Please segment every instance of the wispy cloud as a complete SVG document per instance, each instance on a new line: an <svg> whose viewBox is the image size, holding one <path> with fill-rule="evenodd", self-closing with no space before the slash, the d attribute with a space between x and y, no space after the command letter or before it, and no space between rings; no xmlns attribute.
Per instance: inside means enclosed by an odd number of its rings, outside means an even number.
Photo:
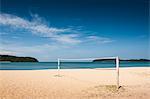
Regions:
<svg viewBox="0 0 150 99"><path fill-rule="evenodd" d="M73 32L75 31L70 28L61 28L51 27L44 23L41 18L37 15L36 14L30 22L29 20L13 15L9 14L5 14L4 13L0 14L0 25L5 25L10 26L16 29L21 28L19 29L24 29L31 32L32 33L36 35L38 35L44 37L49 37L51 39L55 40L59 42L70 43L77 44L75 43L80 43L80 40L73 36L70 36L71 32ZM63 34L65 33L69 33L69 35L67 34Z"/></svg>
<svg viewBox="0 0 150 99"><path fill-rule="evenodd" d="M36 14L31 14L32 19L30 20L23 18L10 14L1 13L0 16L0 25L9 26L13 28L14 29L22 29L26 30L35 35L41 36L42 37L46 37L50 39L60 43L77 44L84 42L91 42L105 43L109 43L113 41L109 38L96 36L95 35L89 36L85 36L87 35L82 36L82 39L79 34L83 34L79 32L81 32L81 28L78 29L78 27L76 30L72 29L73 27L66 28L62 28L52 27L45 23L47 22L44 20Z"/></svg>
<svg viewBox="0 0 150 99"><path fill-rule="evenodd" d="M101 43L110 43L114 41L115 40L113 40L109 38L104 37L94 36L93 35L91 36L86 37L87 39L85 40L90 41L99 43L103 44Z"/></svg>
<svg viewBox="0 0 150 99"><path fill-rule="evenodd" d="M77 38L78 36L79 35L71 34L69 35L61 35L61 37L58 36L54 38L56 40L63 43L62 41L66 42L70 42L75 44L83 42L81 40L77 39L71 39L73 38Z"/></svg>

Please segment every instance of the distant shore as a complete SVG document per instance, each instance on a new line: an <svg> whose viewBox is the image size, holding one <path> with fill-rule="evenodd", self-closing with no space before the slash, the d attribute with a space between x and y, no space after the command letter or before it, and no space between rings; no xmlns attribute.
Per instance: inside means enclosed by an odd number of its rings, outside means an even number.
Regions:
<svg viewBox="0 0 150 99"><path fill-rule="evenodd" d="M134 67L130 68L120 68L120 86L123 86L118 90L120 91L116 91L115 87L116 83L116 71L112 69L103 69L99 68L95 69L63 69L59 71L57 69L41 70L15 70L11 71L7 70L0 70L0 98L14 99L18 99L23 98L21 99L30 98L38 98L59 99L101 99L106 98L112 99L117 98L122 99L132 99L130 98L139 99L148 99L150 96L150 68L148 67Z"/></svg>
<svg viewBox="0 0 150 99"><path fill-rule="evenodd" d="M0 55L0 62L4 63L7 62L37 62L39 61L35 58L31 57L23 57L10 55Z"/></svg>
<svg viewBox="0 0 150 99"><path fill-rule="evenodd" d="M150 59L120 59L119 61L132 62L150 62ZM97 62L108 61L113 61L113 59L96 59L94 60L93 61L93 62Z"/></svg>

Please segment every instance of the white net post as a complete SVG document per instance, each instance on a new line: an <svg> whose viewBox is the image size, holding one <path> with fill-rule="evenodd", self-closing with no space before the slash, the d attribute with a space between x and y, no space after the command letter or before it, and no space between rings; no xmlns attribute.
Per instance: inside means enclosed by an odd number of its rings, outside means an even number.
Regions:
<svg viewBox="0 0 150 99"><path fill-rule="evenodd" d="M59 78L60 74L59 72L60 68L60 59L58 57L57 62L57 67L58 73L57 75Z"/></svg>
<svg viewBox="0 0 150 99"><path fill-rule="evenodd" d="M116 72L117 74L116 73L117 77L116 75L117 86L118 90L119 88L119 57L117 55L116 60Z"/></svg>
<svg viewBox="0 0 150 99"><path fill-rule="evenodd" d="M60 59L58 57L57 63L58 61L57 66L58 71L60 68Z"/></svg>

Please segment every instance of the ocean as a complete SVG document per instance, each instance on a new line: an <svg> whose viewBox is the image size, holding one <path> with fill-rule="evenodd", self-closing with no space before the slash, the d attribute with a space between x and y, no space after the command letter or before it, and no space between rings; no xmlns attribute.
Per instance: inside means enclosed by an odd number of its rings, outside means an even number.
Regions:
<svg viewBox="0 0 150 99"><path fill-rule="evenodd" d="M0 63L0 70L34 70L49 69L57 69L57 62L9 62L11 63L7 62L9 63L5 62L7 63ZM61 69L79 69L94 68L115 68L115 62L62 62L60 65ZM150 62L129 62L125 61L123 62L124 61L120 62L120 67L150 67Z"/></svg>

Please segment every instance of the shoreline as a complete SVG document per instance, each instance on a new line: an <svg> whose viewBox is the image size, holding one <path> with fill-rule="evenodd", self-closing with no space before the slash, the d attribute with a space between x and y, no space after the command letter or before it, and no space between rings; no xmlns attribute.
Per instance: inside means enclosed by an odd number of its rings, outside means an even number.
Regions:
<svg viewBox="0 0 150 99"><path fill-rule="evenodd" d="M30 71L34 70L32 71L45 70L59 70L57 69L0 69L0 71L29 71L32 70ZM97 70L103 69L102 70L104 69L105 70L109 69L107 70L111 69L114 70L117 68L74 68L70 69L58 69L61 70L81 70L92 69L96 69L94 70L98 69ZM143 68L150 68L150 66L143 66L141 67L119 67L119 69L135 69L138 68L136 69L140 68L142 69Z"/></svg>

